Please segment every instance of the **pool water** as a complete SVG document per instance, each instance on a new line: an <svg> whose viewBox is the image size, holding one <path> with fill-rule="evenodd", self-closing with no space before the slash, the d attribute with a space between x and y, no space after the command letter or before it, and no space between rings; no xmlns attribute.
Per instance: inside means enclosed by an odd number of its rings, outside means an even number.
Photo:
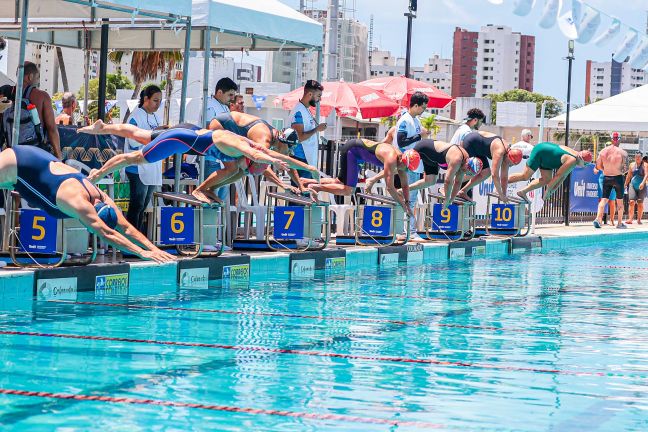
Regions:
<svg viewBox="0 0 648 432"><path fill-rule="evenodd" d="M173 430L292 431L339 430L351 431L440 429L444 430L589 431L648 430L648 258L643 258L648 243L635 242L600 248L573 249L568 253L541 253L447 261L436 264L331 274L319 272L314 280L269 280L242 285L211 285L209 290L182 290L166 285L158 295L95 297L95 293L80 293L75 303L34 302L31 311L4 310L0 315L0 423L5 430Z"/></svg>

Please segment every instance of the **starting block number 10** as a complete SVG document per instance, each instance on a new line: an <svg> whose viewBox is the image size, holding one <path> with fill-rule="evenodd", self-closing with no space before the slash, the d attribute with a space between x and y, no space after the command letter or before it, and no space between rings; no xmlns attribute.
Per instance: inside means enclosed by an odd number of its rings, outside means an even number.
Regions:
<svg viewBox="0 0 648 432"><path fill-rule="evenodd" d="M491 224L492 228L509 229L515 229L515 206L510 204L492 204L492 219Z"/></svg>

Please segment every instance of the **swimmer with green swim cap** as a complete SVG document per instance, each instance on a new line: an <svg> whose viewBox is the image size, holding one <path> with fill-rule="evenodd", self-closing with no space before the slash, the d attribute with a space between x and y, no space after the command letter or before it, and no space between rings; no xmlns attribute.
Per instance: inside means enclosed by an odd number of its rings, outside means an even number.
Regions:
<svg viewBox="0 0 648 432"><path fill-rule="evenodd" d="M592 153L586 150L580 152L565 146L548 142L545 142L535 145L530 155L523 173L511 175L508 179L508 183L514 183L522 181L528 181L538 169L542 175L539 179L535 179L524 188L517 192L518 196L528 202L527 192L546 186L545 193L543 199L547 199L571 172L577 166L583 166L587 163L592 162ZM553 176L554 169L556 172Z"/></svg>

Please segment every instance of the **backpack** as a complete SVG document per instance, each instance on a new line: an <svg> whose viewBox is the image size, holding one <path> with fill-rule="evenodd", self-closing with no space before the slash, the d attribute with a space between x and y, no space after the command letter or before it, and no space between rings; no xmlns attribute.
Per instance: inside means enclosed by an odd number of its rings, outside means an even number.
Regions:
<svg viewBox="0 0 648 432"><path fill-rule="evenodd" d="M27 107L31 104L29 97L34 87L27 85L20 102L19 120L20 122L20 135L18 144L23 145L35 145L49 151L45 138L42 126L42 118L39 125L34 124L30 113ZM15 103L3 113L3 126L6 142L9 146L13 145L12 141L13 137L13 128L14 122L17 116L16 111L17 104L15 95L16 87L13 87L12 98Z"/></svg>

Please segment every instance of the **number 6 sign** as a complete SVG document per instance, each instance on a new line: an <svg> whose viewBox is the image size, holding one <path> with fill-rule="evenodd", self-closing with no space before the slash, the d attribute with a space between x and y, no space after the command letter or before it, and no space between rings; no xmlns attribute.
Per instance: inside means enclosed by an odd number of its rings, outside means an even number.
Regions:
<svg viewBox="0 0 648 432"><path fill-rule="evenodd" d="M167 245L194 244L194 209L189 207L161 207L160 232L160 244Z"/></svg>

